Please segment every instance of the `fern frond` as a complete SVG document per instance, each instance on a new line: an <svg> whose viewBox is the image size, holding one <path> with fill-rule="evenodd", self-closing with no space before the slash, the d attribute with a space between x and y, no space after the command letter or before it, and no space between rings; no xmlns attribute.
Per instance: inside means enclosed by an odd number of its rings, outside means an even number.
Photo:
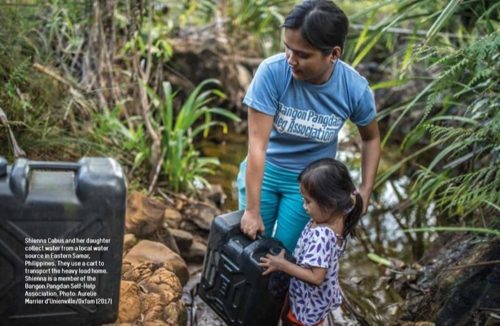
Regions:
<svg viewBox="0 0 500 326"><path fill-rule="evenodd" d="M29 65L30 67L31 58L26 58L21 64L14 68L14 70L10 73L6 87L7 91L7 95L12 99L18 98L17 90L27 79Z"/></svg>
<svg viewBox="0 0 500 326"><path fill-rule="evenodd" d="M444 144L441 150L428 165L415 174L416 178L414 186L411 191L413 200L427 199L434 202L438 208L454 215L473 211L482 205L492 204L500 208L500 86L500 31L496 31L453 53L449 53L438 58L433 66L441 68L439 76L433 80L427 91L425 118L439 103L444 108L450 104L456 114L463 119L431 119L432 123L423 125L432 136L432 141ZM439 161L452 161L440 171L432 171ZM427 51L437 55L438 51ZM461 166L465 161L471 164Z"/></svg>

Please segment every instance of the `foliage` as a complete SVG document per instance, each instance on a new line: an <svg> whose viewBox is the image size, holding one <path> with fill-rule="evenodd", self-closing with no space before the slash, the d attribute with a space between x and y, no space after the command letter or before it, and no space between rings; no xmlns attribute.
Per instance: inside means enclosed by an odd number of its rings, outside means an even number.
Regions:
<svg viewBox="0 0 500 326"><path fill-rule="evenodd" d="M26 110L32 108L32 105L29 100L21 94L21 90L26 83L28 79L29 67L30 62L30 58L26 58L26 59L13 69L8 78L6 85L6 93L8 100L5 104L10 107L14 109L13 111L18 114L10 117L14 119L19 118L21 121L25 119L29 119L29 117L26 113Z"/></svg>
<svg viewBox="0 0 500 326"><path fill-rule="evenodd" d="M282 44L280 27L284 20L284 16L291 10L293 4L286 0L262 0L258 1L246 0L236 0L234 1L223 1L226 14L233 19L232 21L230 33L238 39L240 38L252 41L258 41L262 50L262 54L265 56L275 53L281 48Z"/></svg>
<svg viewBox="0 0 500 326"><path fill-rule="evenodd" d="M116 158L128 169L129 179L135 178L140 179L142 175L146 175L147 158L150 157L151 142L146 136L144 124L139 117L133 117L123 118L123 106L117 106L112 110L103 114L95 114L93 118L93 127L92 140L100 146L100 151Z"/></svg>
<svg viewBox="0 0 500 326"><path fill-rule="evenodd" d="M211 95L223 97L222 93L216 89L204 90L207 85L220 83L213 79L202 81L188 96L180 108L175 108L177 92L173 93L169 82L162 82L163 66L173 54L171 46L164 36L170 34L175 26L193 14L201 8L210 13L209 1L205 1L201 7L194 2L187 6L181 14L174 12L172 20L167 19L157 11L148 11L149 16L144 18L143 26L133 33L130 39L120 51L130 57L127 73L136 84L142 116L137 116L134 122L128 121L131 138L136 140L138 135L148 142L139 142L134 150L133 170L146 163L154 173L150 173L150 183L153 184L159 173L167 179L167 186L174 191L195 191L196 186L206 186L205 175L213 172L218 165L218 159L201 157L195 146L196 137L203 131L203 136L207 136L211 127L220 126L227 132L226 123L219 121L211 121L214 114L233 120L240 119L228 110L207 106L215 98ZM195 19L199 19L204 15L196 15Z"/></svg>
<svg viewBox="0 0 500 326"><path fill-rule="evenodd" d="M174 15L182 28L190 30L197 27L202 30L209 26L214 26L214 32L227 39L238 52L250 52L250 55L267 56L275 53L281 49L282 45L280 25L284 22L284 17L296 2L285 0L261 0L257 1L247 0L218 1L214 0L188 0L177 5L174 11Z"/></svg>
<svg viewBox="0 0 500 326"><path fill-rule="evenodd" d="M155 109L151 114L155 130L161 130L161 151L163 155L163 162L161 166L161 176L166 178L168 188L176 192L183 191L195 192L197 187L208 185L204 175L212 174L219 164L218 158L202 157L196 147L196 140L200 135L206 137L212 128L218 126L222 127L224 132L228 132L226 122L212 120L214 114L227 118L233 121L239 121L239 118L228 110L216 107L209 107L208 104L215 99L212 95L223 96L221 92L216 89L204 89L211 84L219 84L216 80L210 79L202 82L191 92L178 111L175 108L177 92L173 92L169 82L162 82L162 93L158 94L149 86L144 85ZM120 161L131 167L129 174L135 173L136 178L146 175L147 170L153 168L149 164L151 156L152 139L147 135L144 119L138 116L121 119L121 110L118 106L108 114L96 115L94 130L95 140L101 143L102 147L112 149L114 155L120 156Z"/></svg>
<svg viewBox="0 0 500 326"><path fill-rule="evenodd" d="M167 136L161 140L162 170L171 181L169 185L176 190L192 188L193 182L206 183L204 176L216 167L217 159L201 157L195 146L196 135L207 134L209 129L215 126L227 127L225 123L211 120L213 113L231 120L238 118L222 108L209 108L210 94L221 96L215 89L207 92L200 89L215 81L206 81L196 88L178 113L176 108L169 112L171 121L167 122L163 90L161 86L163 64L173 55L168 36L176 32L183 15L172 17L165 6L161 6L159 1L147 1L137 5L110 1L80 3L66 0L55 0L36 6L6 6L8 11L2 11L1 16L8 18L5 33L1 33L4 54L14 62L1 69L5 90L0 97L0 104L6 109L15 133L24 128L19 144L27 150L29 156L35 159L40 157L39 149L51 149L42 154L44 160L58 160L66 157L65 152L71 152L74 158L85 154L115 156L134 179L143 180L154 167L155 136ZM54 106L44 99L33 104L38 98L29 94L39 82L38 94L53 98ZM34 70L35 66L40 76L36 79L29 79ZM167 97L172 109L175 95L170 93ZM15 27L15 20L21 18L23 29ZM82 133L91 128L95 131L84 137ZM180 6L185 15L191 9ZM11 51L24 49L24 53ZM11 29L17 33L7 34Z"/></svg>
<svg viewBox="0 0 500 326"><path fill-rule="evenodd" d="M93 7L91 2L78 2L66 0L55 0L43 3L29 0L21 4L15 1L8 1L2 5L1 17L2 27L0 34L0 56L8 59L1 62L0 79L5 83L0 83L0 102L9 117L11 126L18 139L20 145L31 159L49 160L75 160L85 155L104 155L97 151L95 144L83 135L88 133L89 121L93 113L106 110L105 98L101 97L101 103L97 103L97 98L104 92L100 86L109 82L102 73L97 77L95 72L105 66L92 51L98 49L108 53L107 48L103 42L96 42L95 34L97 30L92 24L102 23L92 19L93 10L99 6ZM95 48L95 43L101 43Z"/></svg>
<svg viewBox="0 0 500 326"><path fill-rule="evenodd" d="M209 130L216 125L223 127L224 133L228 132L226 122L212 120L212 115L216 114L236 121L240 120L236 115L225 109L216 107L210 107L206 106L214 99L211 95L222 96L224 95L215 89L203 90L207 84L217 84L218 80L208 79L199 84L191 93L181 107L174 120L174 101L176 94L172 92L170 83L164 81L163 86L164 99L162 100L152 89L148 88L148 94L153 100L153 104L158 110L158 116L155 120L161 127L161 141L162 153L166 154L162 166L163 173L168 179L170 188L175 191L184 190L194 191L197 185L209 185L204 176L208 174L213 174L213 169L219 165L218 158L202 158L195 147L195 140L202 131L204 137L208 136ZM198 123L202 118L204 122Z"/></svg>
<svg viewBox="0 0 500 326"><path fill-rule="evenodd" d="M63 105L69 93L49 76L41 73L37 68L37 61L41 59L37 50L39 46L38 41L44 30L44 23L39 19L32 19L45 9L45 5L38 7L33 5L21 6L8 2L3 4L0 13L0 18L2 25L0 32L0 55L3 59L0 63L0 106L5 112L9 120L9 124L20 146L26 153L28 158L46 160L55 153L59 153L61 159L75 158L73 150L76 148L83 153L89 148L89 144L80 138L72 139L68 135L68 131L73 131L78 128L76 124L69 123L70 113L64 110ZM6 156L9 161L13 160L16 155L7 151L8 146L3 146L9 141L0 134L0 142L5 150L0 155Z"/></svg>
<svg viewBox="0 0 500 326"><path fill-rule="evenodd" d="M441 58L435 63L442 67L443 73L430 84L427 107L432 108L437 100L450 92L449 98L456 104L461 120L452 115L446 115L436 119L431 119L421 127L430 131L433 138L444 142L446 146L442 150L430 163L426 168L420 171L414 189L415 198L431 196L442 209L447 209L450 214L466 214L489 202L500 204L500 93L498 87L500 80L500 50L500 33L497 31L452 54L442 57L439 52L435 54ZM431 171L443 161L449 162L435 174Z"/></svg>
<svg viewBox="0 0 500 326"><path fill-rule="evenodd" d="M458 1L441 2L420 0L416 1L387 1L376 5L366 11L372 15L379 8L389 5L395 6L396 10L384 20L374 26L368 20L355 48L359 52L353 57L354 63L360 62L366 55L389 30L405 21L412 22L413 33L405 45L404 50L388 58L387 64L398 68L399 75L373 88L400 86L421 78L413 75L413 67L419 65L436 74L425 80L426 84L415 97L397 107L386 108L378 115L382 118L397 111L397 119L390 127L383 140L384 146L405 117L416 112L423 112L419 121L401 143L401 150L410 152L400 162L378 176L377 187L409 162L421 162L421 170L417 172L411 196L415 203L423 199L433 203L442 215L459 215L466 216L480 208L498 211L499 197L498 190L500 177L498 152L500 147L499 128L499 58L498 14L500 10L500 4L487 1L475 4L472 11L471 3ZM436 151L435 156L428 162L419 159L430 150ZM430 135L430 141L421 146L415 146ZM448 31L459 31L454 34L445 33ZM468 25L459 25L466 20Z"/></svg>
<svg viewBox="0 0 500 326"><path fill-rule="evenodd" d="M456 0L387 0L383 1L366 1L372 6L366 6L361 10L349 11L355 13L349 16L351 23L364 25L361 32L353 32L350 36L355 42L355 46L348 49L344 56L346 61L352 62L354 66L367 59L372 59L377 53L382 54L374 58L385 62L388 66L399 67L399 72L402 74L411 72L412 55L424 44L433 43L438 44L442 47L459 45L460 42L467 42L468 38L472 36L469 30L480 25L477 21L481 21L490 16L495 16L495 10L498 10L498 4L490 0L478 2L471 2ZM349 2L340 2L347 7L353 7ZM388 52L396 52L391 56L384 55ZM484 35L484 30L478 32Z"/></svg>

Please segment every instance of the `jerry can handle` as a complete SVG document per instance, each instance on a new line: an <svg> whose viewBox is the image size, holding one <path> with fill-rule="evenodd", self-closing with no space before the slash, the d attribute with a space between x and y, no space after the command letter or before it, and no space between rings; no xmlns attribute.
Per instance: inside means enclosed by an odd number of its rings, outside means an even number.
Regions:
<svg viewBox="0 0 500 326"><path fill-rule="evenodd" d="M281 248L276 246L273 246L268 249L268 253L269 253L273 255L279 255L280 251L281 253ZM256 240L261 240L265 238L266 237L259 233L257 233L256 236Z"/></svg>
<svg viewBox="0 0 500 326"><path fill-rule="evenodd" d="M72 171L70 170L76 171L80 168L80 164L67 162L42 162L28 161L29 169L30 171L35 170L51 170Z"/></svg>
<svg viewBox="0 0 500 326"><path fill-rule="evenodd" d="M13 193L24 200L26 198L28 191L28 182L29 176L31 171L36 170L68 171L76 171L79 169L80 165L76 163L64 162L43 162L31 161L24 159L17 159L14 164L12 168L9 183L10 181L10 188Z"/></svg>
<svg viewBox="0 0 500 326"><path fill-rule="evenodd" d="M8 166L7 162L5 158L0 156L0 178L6 176L7 174L7 166Z"/></svg>

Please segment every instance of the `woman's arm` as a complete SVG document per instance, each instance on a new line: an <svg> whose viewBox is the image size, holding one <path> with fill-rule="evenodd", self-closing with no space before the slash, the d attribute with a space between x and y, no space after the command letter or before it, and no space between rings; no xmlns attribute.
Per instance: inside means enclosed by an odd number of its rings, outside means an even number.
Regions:
<svg viewBox="0 0 500 326"><path fill-rule="evenodd" d="M245 178L246 184L246 208L241 221L241 231L253 239L257 238L255 234L264 232L264 226L261 215L260 208L261 193L265 162L266 153L273 122L273 116L267 115L249 107L248 110L248 154Z"/></svg>
<svg viewBox="0 0 500 326"><path fill-rule="evenodd" d="M267 253L266 257L261 257L260 260L259 266L267 268L261 275L266 275L272 272L277 271L281 271L291 276L301 280L312 285L317 286L321 285L323 283L327 273L327 269L320 267L302 267L295 264L289 261L284 258L285 250L283 250L276 256Z"/></svg>
<svg viewBox="0 0 500 326"><path fill-rule="evenodd" d="M380 147L380 135L377 121L375 117L367 126L357 126L362 140L361 152L362 156L361 171L362 181L360 189L360 193L363 199L363 210L362 214L366 213L374 185L379 163L381 150Z"/></svg>

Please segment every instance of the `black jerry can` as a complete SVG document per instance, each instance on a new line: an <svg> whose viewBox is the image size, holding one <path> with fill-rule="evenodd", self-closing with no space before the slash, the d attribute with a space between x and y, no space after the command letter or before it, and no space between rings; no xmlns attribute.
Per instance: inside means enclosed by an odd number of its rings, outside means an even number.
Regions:
<svg viewBox="0 0 500 326"><path fill-rule="evenodd" d="M215 217L211 226L201 279L198 289L199 296L210 307L230 326L277 326L290 280L290 277L284 273L278 271L262 277L263 268L258 265L260 258L269 253L275 255L285 248L281 242L271 237L260 237L253 241L241 232L239 224L244 211L237 211ZM287 260L294 261L291 253L286 251L285 256Z"/></svg>
<svg viewBox="0 0 500 326"><path fill-rule="evenodd" d="M4 158L0 158L0 325L97 325L116 321L118 312L127 188L123 172L119 164L112 158L81 158L77 163L31 161L24 159L17 159L12 166L8 166Z"/></svg>

